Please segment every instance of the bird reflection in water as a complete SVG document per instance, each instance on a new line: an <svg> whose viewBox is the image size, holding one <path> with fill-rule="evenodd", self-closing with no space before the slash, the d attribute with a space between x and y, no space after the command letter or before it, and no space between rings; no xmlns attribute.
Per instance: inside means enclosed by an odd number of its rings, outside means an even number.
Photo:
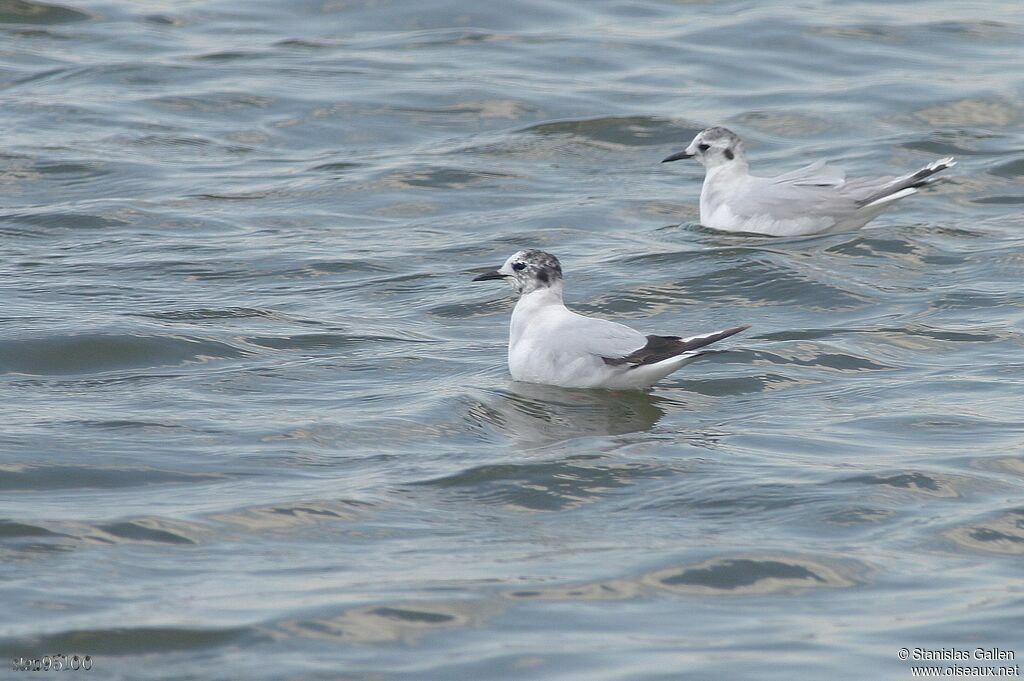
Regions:
<svg viewBox="0 0 1024 681"><path fill-rule="evenodd" d="M493 392L490 399L478 403L469 408L468 419L499 430L516 441L537 444L541 444L579 437L616 435L651 430L666 413L660 405L679 404L671 400L639 391L619 391L568 389L529 383L510 382L507 389Z"/></svg>

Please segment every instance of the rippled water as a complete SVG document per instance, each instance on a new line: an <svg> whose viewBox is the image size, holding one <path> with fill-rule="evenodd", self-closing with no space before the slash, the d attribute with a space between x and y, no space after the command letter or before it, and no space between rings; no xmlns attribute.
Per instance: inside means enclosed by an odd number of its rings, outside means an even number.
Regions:
<svg viewBox="0 0 1024 681"><path fill-rule="evenodd" d="M1024 215L1024 12L1018 2L715 2L530 0L513 4L422 2L79 2L65 7L0 0L4 134L0 143L0 382L3 392L0 475L0 648L7 657L90 653L98 679L710 679L911 678L898 647L1021 648L1024 536ZM642 395L570 391L511 383L503 360L512 291L469 279L527 245L561 255L573 306L664 334L750 323L754 329ZM699 166L657 163L708 124L726 124L746 136L754 168L771 174L828 157L855 175L910 170L947 153L961 161L948 179L855 233L788 240L722 235L698 227Z"/></svg>

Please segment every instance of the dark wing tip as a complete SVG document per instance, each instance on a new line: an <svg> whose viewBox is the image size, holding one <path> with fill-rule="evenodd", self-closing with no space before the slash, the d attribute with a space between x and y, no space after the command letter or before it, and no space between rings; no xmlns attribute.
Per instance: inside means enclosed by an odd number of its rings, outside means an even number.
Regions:
<svg viewBox="0 0 1024 681"><path fill-rule="evenodd" d="M693 350L709 345L747 330L751 328L751 325L743 325L736 327L694 338L682 344L688 351Z"/></svg>
<svg viewBox="0 0 1024 681"><path fill-rule="evenodd" d="M693 351L729 337L751 328L749 324L685 340L679 336L666 336L648 335L645 346L621 358L602 358L606 364L614 366L625 364L631 364L631 368L658 363L667 359Z"/></svg>

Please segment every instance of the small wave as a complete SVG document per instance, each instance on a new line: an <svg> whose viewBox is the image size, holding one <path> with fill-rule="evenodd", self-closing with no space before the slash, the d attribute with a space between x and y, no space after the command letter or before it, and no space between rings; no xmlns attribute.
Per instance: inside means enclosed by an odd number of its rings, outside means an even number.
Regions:
<svg viewBox="0 0 1024 681"><path fill-rule="evenodd" d="M114 489L166 484L197 484L222 480L224 476L198 473L180 473L142 466L123 467L25 464L0 464L0 490L13 491L45 491L79 489Z"/></svg>
<svg viewBox="0 0 1024 681"><path fill-rule="evenodd" d="M29 24L44 25L83 21L91 19L89 14L67 7L27 0L0 0L0 24Z"/></svg>
<svg viewBox="0 0 1024 681"><path fill-rule="evenodd" d="M449 476L417 482L411 484L446 489L450 495L509 508L532 511L555 511L574 508L610 495L619 489L635 484L644 479L670 476L674 473L671 467L639 463L588 462L583 456L573 460L519 464L489 465L471 468Z"/></svg>
<svg viewBox="0 0 1024 681"><path fill-rule="evenodd" d="M1024 509L1018 508L984 520L955 528L946 532L945 537L959 546L974 553L1009 555L1024 555Z"/></svg>
<svg viewBox="0 0 1024 681"><path fill-rule="evenodd" d="M522 132L543 136L569 136L593 143L626 147L645 146L661 146L671 144L677 144L690 139L705 126L698 124L684 123L676 120L645 116L631 116L627 117L609 117L556 121L537 124L523 129Z"/></svg>
<svg viewBox="0 0 1024 681"><path fill-rule="evenodd" d="M72 630L66 630L51 634L25 637L0 639L0 653L8 657L23 655L25 650L54 651L87 651L91 655L134 655L173 652L186 652L238 644L246 639L249 644L255 643L258 636L256 630L247 628L229 628L149 627L121 627Z"/></svg>
<svg viewBox="0 0 1024 681"><path fill-rule="evenodd" d="M84 333L38 338L0 341L0 373L12 373L47 376L76 375L125 370L183 365L221 359L233 359L243 357L246 353L224 343L191 337L93 333Z"/></svg>

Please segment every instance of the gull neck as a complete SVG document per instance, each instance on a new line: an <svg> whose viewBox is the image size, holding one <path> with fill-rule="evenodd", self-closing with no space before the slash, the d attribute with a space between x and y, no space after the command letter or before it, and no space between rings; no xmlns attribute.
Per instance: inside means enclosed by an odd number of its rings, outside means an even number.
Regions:
<svg viewBox="0 0 1024 681"><path fill-rule="evenodd" d="M549 285L538 288L521 294L517 305L541 306L551 304L562 304L563 300L563 284L561 280L558 280Z"/></svg>

